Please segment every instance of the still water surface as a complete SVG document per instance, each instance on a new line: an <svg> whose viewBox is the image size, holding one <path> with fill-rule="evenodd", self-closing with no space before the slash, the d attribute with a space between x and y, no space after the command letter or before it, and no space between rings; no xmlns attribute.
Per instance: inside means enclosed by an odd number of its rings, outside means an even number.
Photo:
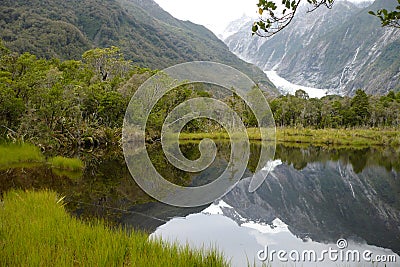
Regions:
<svg viewBox="0 0 400 267"><path fill-rule="evenodd" d="M101 151L94 153L78 152L86 164L85 171L78 176L55 172L46 166L7 168L0 169L0 192L15 188L49 188L67 196L68 208L73 214L82 217L102 217L113 223L141 228L151 233L151 237L160 236L167 240L188 243L194 247L211 246L218 247L230 259L233 266L246 266L248 262L262 265L257 256L258 251L265 250L260 256L269 255L273 251L285 250L287 262L281 262L275 254L264 262L276 266L385 266L377 263L373 265L363 260L363 253L367 250L366 258L395 255L397 263L387 264L391 266L398 266L400 249L400 148L333 149L312 147L295 148L278 145L275 160L276 166L259 189L253 193L248 193L249 178L256 165L259 145L252 142L250 163L244 177L235 188L221 199L209 205L193 208L178 208L159 203L150 198L132 181L121 153ZM223 171L229 159L230 149L229 144L218 143L219 152L215 161L207 170L200 173L188 174L176 169L167 163L158 143L148 147L149 154L158 171L174 183L190 186L205 184L218 177ZM187 157L194 159L199 156L197 144L189 143L180 146ZM360 262L344 261L348 250L360 252ZM337 250L338 260L330 260L325 250ZM340 249L336 243L339 238L347 241L347 248ZM301 261L303 251L313 260ZM316 259L308 255L309 251L315 251ZM317 261L325 254L323 264ZM297 257L300 261L294 262L290 260Z"/></svg>

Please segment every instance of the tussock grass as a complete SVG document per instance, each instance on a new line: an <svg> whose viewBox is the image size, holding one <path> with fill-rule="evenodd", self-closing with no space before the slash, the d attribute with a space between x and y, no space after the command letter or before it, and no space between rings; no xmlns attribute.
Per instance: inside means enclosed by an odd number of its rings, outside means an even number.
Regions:
<svg viewBox="0 0 400 267"><path fill-rule="evenodd" d="M0 266L142 266L228 266L222 256L214 250L192 250L186 247L165 243L161 239L149 240L145 233L135 231L127 233L123 228L109 229L102 221L84 222L68 214L63 207L63 200L56 193L49 191L11 191L4 194L3 202L0 202Z"/></svg>
<svg viewBox="0 0 400 267"><path fill-rule="evenodd" d="M80 171L84 168L84 164L80 159L76 158L67 158L60 156L55 156L57 157L50 158L48 161L48 162L52 167L53 168L62 169L60 170L74 171L72 172Z"/></svg>
<svg viewBox="0 0 400 267"><path fill-rule="evenodd" d="M44 157L41 152L39 148L33 145L25 143L20 143L18 144L4 144L0 145L0 168L2 168L14 165L20 165L23 163L35 163L44 162Z"/></svg>
<svg viewBox="0 0 400 267"><path fill-rule="evenodd" d="M400 129L320 129L298 128L276 128L276 140L278 143L307 144L318 146L327 146L325 145L342 146L366 147L373 146L400 146ZM179 140L200 140L206 138L221 140L230 138L227 133L222 133L216 132L214 133L180 133ZM250 140L261 140L261 138L259 130L255 128L248 128L247 133Z"/></svg>
<svg viewBox="0 0 400 267"><path fill-rule="evenodd" d="M361 146L400 146L400 131L397 129L328 129L286 128L277 128L277 142L305 143L315 145L324 145L347 146L352 146L356 147Z"/></svg>
<svg viewBox="0 0 400 267"><path fill-rule="evenodd" d="M17 144L4 144L0 145L0 169L21 168L28 168L35 167L43 165L46 161L44 156L41 152L39 148L33 145L25 143L21 143ZM71 178L77 178L82 176L82 172L84 167L84 163L80 159L74 158L68 158L57 156L47 160L48 164L52 167L53 172L59 175L63 175L67 176Z"/></svg>

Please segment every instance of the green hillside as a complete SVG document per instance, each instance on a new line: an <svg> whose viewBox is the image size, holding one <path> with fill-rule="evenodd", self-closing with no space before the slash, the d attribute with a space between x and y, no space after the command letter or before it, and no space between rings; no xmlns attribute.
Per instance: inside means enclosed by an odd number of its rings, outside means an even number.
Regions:
<svg viewBox="0 0 400 267"><path fill-rule="evenodd" d="M82 0L59 1L53 0L3 0L0 9L0 38L4 40L5 45L15 51L20 53L28 51L40 57L50 58L55 57L63 59L80 59L83 52L94 47L101 47L118 46L127 58L132 60L134 64L155 69L161 69L179 63L196 60L208 60L224 63L234 67L244 72L257 82L261 83L270 89L274 88L265 75L261 70L241 60L231 53L224 43L205 27L186 21L181 21L176 19L162 9L152 0Z"/></svg>

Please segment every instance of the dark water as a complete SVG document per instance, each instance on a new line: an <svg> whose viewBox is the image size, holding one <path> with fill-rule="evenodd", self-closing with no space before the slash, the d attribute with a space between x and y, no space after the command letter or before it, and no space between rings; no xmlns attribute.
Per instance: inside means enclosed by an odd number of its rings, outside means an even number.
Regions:
<svg viewBox="0 0 400 267"><path fill-rule="evenodd" d="M80 152L86 164L84 173L75 177L57 173L46 166L7 168L0 169L0 193L13 188L50 188L66 196L67 208L74 214L81 217L101 217L113 224L121 224L143 229L169 239L197 246L215 244L231 258L233 265L240 266L248 261L258 263L255 254L266 245L280 249L300 248L321 250L330 244L335 247L338 238L345 238L353 248L369 249L378 254L400 253L400 148L333 149L314 147L295 148L278 145L276 152L277 165L259 189L253 193L248 193L249 178L257 163L257 157L260 147L255 142L251 146L251 157L246 175L232 191L209 207L183 208L172 207L155 201L148 196L133 182L126 167L122 153L101 151L89 153ZM148 149L152 161L160 173L176 184L195 186L210 182L221 173L229 160L230 146L226 143L220 143L217 158L209 168L201 173L189 174L176 169L167 163L158 144L150 145ZM199 155L197 144L190 143L180 146L187 158L196 159Z"/></svg>

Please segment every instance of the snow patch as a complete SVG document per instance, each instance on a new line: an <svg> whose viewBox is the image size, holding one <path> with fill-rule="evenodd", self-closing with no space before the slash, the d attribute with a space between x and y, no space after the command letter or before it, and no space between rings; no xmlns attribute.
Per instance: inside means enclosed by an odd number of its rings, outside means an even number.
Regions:
<svg viewBox="0 0 400 267"><path fill-rule="evenodd" d="M329 91L328 89L322 89L304 86L294 84L279 76L276 71L270 70L272 71L264 71L271 82L279 89L281 93L294 95L297 90L301 89L305 91L309 96L311 98L321 98L327 95Z"/></svg>

